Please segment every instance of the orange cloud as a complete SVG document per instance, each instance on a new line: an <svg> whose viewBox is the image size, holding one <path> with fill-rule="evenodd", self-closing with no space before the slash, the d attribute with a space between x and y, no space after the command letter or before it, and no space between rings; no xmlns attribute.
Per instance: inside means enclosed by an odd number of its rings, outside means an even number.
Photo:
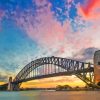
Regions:
<svg viewBox="0 0 100 100"><path fill-rule="evenodd" d="M85 4L80 6L78 9L79 9L79 13L81 13L82 17L83 15L85 19L96 19L100 17L100 0L86 0Z"/></svg>
<svg viewBox="0 0 100 100"><path fill-rule="evenodd" d="M0 82L0 85L5 84L5 82Z"/></svg>
<svg viewBox="0 0 100 100"><path fill-rule="evenodd" d="M58 85L66 85L67 84L73 87L78 86L82 86L80 87L85 86L85 83L81 81L81 80L74 76L59 76L61 77L48 78L39 80L35 80L23 83L21 86L21 87L26 88L31 88L31 87L35 88L33 87L38 88L49 88L56 87Z"/></svg>

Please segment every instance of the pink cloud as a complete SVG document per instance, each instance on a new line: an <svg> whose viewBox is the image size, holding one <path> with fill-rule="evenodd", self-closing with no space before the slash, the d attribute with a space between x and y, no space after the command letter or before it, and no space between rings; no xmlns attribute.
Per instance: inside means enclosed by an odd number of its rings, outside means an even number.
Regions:
<svg viewBox="0 0 100 100"><path fill-rule="evenodd" d="M91 0L86 0L85 4L80 6L78 9L80 14L84 17L84 18L89 20L90 19L95 19L93 20L98 19L100 18L100 0L93 0L89 1Z"/></svg>
<svg viewBox="0 0 100 100"><path fill-rule="evenodd" d="M54 20L53 12L50 11L50 7L51 5L52 4L48 3L48 7L44 7L40 9L37 10L37 15L38 16L34 17L30 15L30 16L25 15L26 19L27 19L27 22L25 21L23 17L18 18L17 20L17 24L23 28L24 28L24 29L29 37L32 39L36 40L39 44L42 44L46 46L54 47L56 45L60 45L66 37L68 30L70 29L69 24L68 22L63 25L63 26L57 21L56 20L55 18ZM21 16L25 16L23 15L25 13L21 13ZM38 5L40 5L39 3Z"/></svg>
<svg viewBox="0 0 100 100"><path fill-rule="evenodd" d="M98 38L100 29L99 25L100 23L98 17L94 16L97 18L96 21L92 20L93 16L92 17L91 14L93 15L94 11L93 9L98 8L99 8L99 1L95 2L94 4L90 3L84 6L76 6L78 10L78 14L81 15L81 19L78 15L75 19L76 23L78 24L77 28L82 26L81 25L81 24L85 24L83 29L79 28L77 32L73 32L73 31L70 20L65 21L63 25L61 25L61 23L57 21L55 17L52 15L54 14L50 9L52 5L51 3L47 2L47 0L45 0L42 2L41 0L37 0L36 3L40 8L41 5L41 9L38 9L36 13L36 16L32 16L31 14L31 10L28 10L28 14L22 13L21 14L19 18L17 19L17 23L20 27L24 29L28 36L29 37L34 40L42 47L40 51L40 55L43 50L43 56L45 53L45 55L49 53L47 52L52 52L50 53L56 56L61 56L65 57L69 56L70 57L77 52L83 48L94 47L99 47L99 44L98 44L100 40ZM88 18L86 17L85 12L85 11L88 7L88 13L86 13L88 17ZM87 23L82 23L82 21L84 21ZM94 2L93 0L91 1ZM24 20L26 19L27 21ZM69 2L71 2L70 0ZM44 6L45 5L47 6Z"/></svg>

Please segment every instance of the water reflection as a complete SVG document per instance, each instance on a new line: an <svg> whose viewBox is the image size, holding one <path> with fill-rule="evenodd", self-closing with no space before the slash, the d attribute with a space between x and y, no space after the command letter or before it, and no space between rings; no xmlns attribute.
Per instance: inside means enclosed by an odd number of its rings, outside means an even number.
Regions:
<svg viewBox="0 0 100 100"><path fill-rule="evenodd" d="M0 92L0 100L38 100L38 99L40 92L38 91L21 91L19 92Z"/></svg>
<svg viewBox="0 0 100 100"><path fill-rule="evenodd" d="M69 91L71 92L64 91L66 92L60 91L23 91L19 92L0 92L0 100L100 100L100 91Z"/></svg>

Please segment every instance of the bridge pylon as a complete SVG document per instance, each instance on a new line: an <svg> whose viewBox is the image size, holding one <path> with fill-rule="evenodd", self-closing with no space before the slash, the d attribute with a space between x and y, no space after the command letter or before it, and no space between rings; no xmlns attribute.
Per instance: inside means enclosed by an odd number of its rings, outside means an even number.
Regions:
<svg viewBox="0 0 100 100"><path fill-rule="evenodd" d="M8 87L7 90L10 91L18 91L19 89L19 84L17 84L13 83L12 78L13 77L9 77Z"/></svg>
<svg viewBox="0 0 100 100"><path fill-rule="evenodd" d="M94 57L94 78L95 84L98 84L100 81L100 50L99 50L95 52Z"/></svg>
<svg viewBox="0 0 100 100"><path fill-rule="evenodd" d="M12 91L13 89L12 81L12 77L9 77L8 88L7 89L8 91Z"/></svg>

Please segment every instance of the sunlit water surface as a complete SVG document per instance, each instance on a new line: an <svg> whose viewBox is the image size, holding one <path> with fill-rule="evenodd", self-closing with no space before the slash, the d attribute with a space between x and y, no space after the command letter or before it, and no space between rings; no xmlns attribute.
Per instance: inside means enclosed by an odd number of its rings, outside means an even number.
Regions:
<svg viewBox="0 0 100 100"><path fill-rule="evenodd" d="M70 92L64 91L22 91L18 92L0 92L0 100L100 100L100 91L68 91Z"/></svg>

